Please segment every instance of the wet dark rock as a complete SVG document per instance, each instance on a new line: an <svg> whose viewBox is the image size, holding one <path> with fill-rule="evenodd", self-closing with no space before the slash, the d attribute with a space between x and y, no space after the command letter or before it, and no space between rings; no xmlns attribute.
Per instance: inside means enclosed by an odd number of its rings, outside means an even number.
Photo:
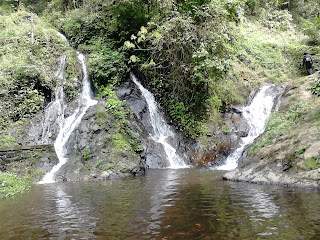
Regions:
<svg viewBox="0 0 320 240"><path fill-rule="evenodd" d="M67 163L61 167L57 174L58 181L63 176L69 181L91 181L112 179L135 175L139 175L144 173L145 166L144 163L144 156L138 153L127 150L117 149L113 143L113 136L118 133L116 131L113 124L118 120L106 111L105 104L106 100L99 100L98 104L89 108L78 127L72 133L66 146L68 159ZM134 118L129 120L128 130L139 139L142 138L142 131L138 122L137 119ZM97 113L101 113L104 117L99 117Z"/></svg>
<svg viewBox="0 0 320 240"><path fill-rule="evenodd" d="M150 121L150 115L146 101L137 86L128 78L127 81L123 82L116 91L118 98L124 102L132 111L135 115L137 119L143 133L142 136L142 145L145 150L146 168L164 168L169 166L165 151L162 144L158 143L151 138L154 130ZM184 141L180 133L175 132L175 137L168 140L171 145L177 149L177 153L180 157L185 159L185 162L190 163L190 160L185 158L184 152L185 152Z"/></svg>

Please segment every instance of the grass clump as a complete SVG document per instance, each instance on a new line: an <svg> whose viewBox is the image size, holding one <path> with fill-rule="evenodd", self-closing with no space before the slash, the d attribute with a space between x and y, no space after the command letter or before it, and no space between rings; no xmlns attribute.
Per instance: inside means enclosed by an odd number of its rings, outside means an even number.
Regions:
<svg viewBox="0 0 320 240"><path fill-rule="evenodd" d="M0 173L0 198L10 198L22 193L30 189L31 185L31 183L29 179L25 177L20 177L15 174L11 173Z"/></svg>
<svg viewBox="0 0 320 240"><path fill-rule="evenodd" d="M109 163L106 164L105 162L104 164L102 160L98 160L96 164L96 168L100 169L102 171L107 171L113 167L113 164Z"/></svg>
<svg viewBox="0 0 320 240"><path fill-rule="evenodd" d="M320 167L320 163L319 159L312 157L313 158L309 158L305 160L304 164L308 169L309 170L310 170Z"/></svg>
<svg viewBox="0 0 320 240"><path fill-rule="evenodd" d="M19 144L17 143L15 138L11 136L5 136L1 138L0 141L0 147L16 146Z"/></svg>

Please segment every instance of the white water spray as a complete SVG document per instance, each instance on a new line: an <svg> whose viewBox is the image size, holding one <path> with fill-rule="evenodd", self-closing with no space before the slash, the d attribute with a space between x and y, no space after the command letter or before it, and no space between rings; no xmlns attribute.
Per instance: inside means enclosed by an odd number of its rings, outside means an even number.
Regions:
<svg viewBox="0 0 320 240"><path fill-rule="evenodd" d="M66 150L65 146L68 141L71 134L81 121L84 115L90 106L96 105L97 101L92 99L92 95L87 69L85 63L85 59L84 54L78 53L78 59L82 66L83 73L82 86L82 91L80 96L78 100L78 107L74 111L72 115L65 119L62 114L62 121L60 121L60 130L54 144L55 150L59 160L59 163L52 168L50 172L47 173L44 177L38 184L50 183L54 183L54 176L57 171L66 163L68 159L66 156ZM62 102L64 97L62 89L60 93L59 91L60 96L56 98L56 102L58 98ZM61 71L63 75L63 68L59 71ZM58 89L63 88L62 86L59 86Z"/></svg>
<svg viewBox="0 0 320 240"><path fill-rule="evenodd" d="M157 104L154 97L151 92L150 92L141 85L133 74L130 74L131 79L138 87L146 100L148 107L150 115L150 119L154 132L155 133L151 136L153 140L161 144L162 144L170 164L169 168L186 168L188 167L184 161L176 153L176 149L170 145L167 141L167 137L174 137L174 133L169 126L165 121L161 115L158 109Z"/></svg>
<svg viewBox="0 0 320 240"><path fill-rule="evenodd" d="M254 139L264 132L266 123L271 114L276 96L275 94L267 94L268 89L272 88L275 85L266 85L262 86L252 101L250 105L243 107L242 111L243 113L243 117L249 125L249 134L245 137L241 138L239 147L228 157L225 164L216 168L219 170L232 170L236 168L238 164L238 161L244 151L245 147L253 143Z"/></svg>

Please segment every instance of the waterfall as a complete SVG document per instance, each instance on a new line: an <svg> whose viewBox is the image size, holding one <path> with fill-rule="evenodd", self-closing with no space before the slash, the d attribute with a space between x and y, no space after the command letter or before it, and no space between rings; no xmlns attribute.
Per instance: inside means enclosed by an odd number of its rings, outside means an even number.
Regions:
<svg viewBox="0 0 320 240"><path fill-rule="evenodd" d="M66 58L65 54L61 56L58 70L55 76L59 79L59 85L55 90L54 99L55 100L48 104L48 105L44 110L43 119L44 119L41 124L42 125L42 129L41 138L38 144L49 144L51 139L50 140L53 130L54 129L52 129L54 125L59 125L59 127L64 119L64 98L63 85L65 81L64 72Z"/></svg>
<svg viewBox="0 0 320 240"><path fill-rule="evenodd" d="M63 101L64 96L62 83L56 90L56 100L51 106L49 110L53 111L59 108L59 113L58 117L60 117L59 125L60 129L59 133L55 141L54 146L57 155L59 160L58 164L53 167L44 177L39 183L41 184L46 183L50 183L54 182L54 176L57 171L66 163L68 159L66 156L66 150L65 146L68 141L71 134L80 122L82 118L90 106L96 105L97 101L92 99L92 94L86 66L85 62L85 58L83 54L79 53L77 55L78 60L81 64L83 73L82 86L82 91L79 97L78 102L78 106L74 110L72 115L67 118L64 118L64 109L65 107ZM64 79L63 70L64 64L60 64L60 69L59 67L60 75L60 79Z"/></svg>
<svg viewBox="0 0 320 240"><path fill-rule="evenodd" d="M133 74L131 72L130 76L131 80L137 85L145 99L147 103L150 115L150 121L154 131L153 135L151 136L154 141L160 143L163 147L170 165L169 168L184 168L188 167L184 161L184 160L179 157L176 153L176 149L170 145L166 140L170 137L174 137L174 133L170 127L165 121L163 117L160 113L156 102L154 97L151 92L150 92L141 85Z"/></svg>
<svg viewBox="0 0 320 240"><path fill-rule="evenodd" d="M252 101L251 104L242 108L243 117L249 125L249 131L246 137L241 138L239 146L236 150L230 154L226 160L225 164L216 168L219 170L232 170L236 168L238 164L238 161L242 154L245 148L249 145L253 143L254 139L264 132L267 121L270 116L275 104L275 99L284 92L274 92L272 88L276 85L263 85Z"/></svg>

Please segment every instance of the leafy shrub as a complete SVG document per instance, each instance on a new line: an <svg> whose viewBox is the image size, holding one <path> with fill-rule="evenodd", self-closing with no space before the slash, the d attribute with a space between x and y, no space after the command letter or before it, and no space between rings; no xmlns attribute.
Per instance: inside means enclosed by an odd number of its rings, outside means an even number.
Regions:
<svg viewBox="0 0 320 240"><path fill-rule="evenodd" d="M207 117L208 111L219 107L234 97L229 90L220 95L218 86L220 81L225 77L227 72L232 68L234 61L233 57L237 51L235 25L229 22L234 20L234 10L228 1L212 1L201 8L196 8L192 17L176 11L170 11L165 19L159 22L150 22L147 27L142 27L136 35L131 35L131 41L124 42L124 49L131 54L130 63L144 73L140 76L156 95L157 99L164 105L177 128L184 132L186 136L195 137L201 133L203 123ZM212 102L221 104L210 105ZM211 101L212 95L216 101ZM193 4L192 0L188 3Z"/></svg>
<svg viewBox="0 0 320 240"><path fill-rule="evenodd" d="M285 10L275 10L266 15L264 20L263 21L263 25L271 29L276 29L284 31L292 28L292 16L289 11Z"/></svg>
<svg viewBox="0 0 320 240"><path fill-rule="evenodd" d="M320 97L320 78L318 78L315 82L314 86L313 86L309 88L308 88L311 92L312 94L317 96Z"/></svg>
<svg viewBox="0 0 320 240"><path fill-rule="evenodd" d="M126 67L125 62L124 54L120 52L116 49L114 49L114 44L110 40L106 40L100 37L95 37L91 39L85 44L81 44L78 50L87 52L88 64L89 69L91 78L97 88L109 84L116 86L120 81L124 75Z"/></svg>
<svg viewBox="0 0 320 240"><path fill-rule="evenodd" d="M88 149L85 149L83 152L82 158L84 162L87 162L92 156L90 154Z"/></svg>
<svg viewBox="0 0 320 240"><path fill-rule="evenodd" d="M302 22L301 27L304 32L310 36L310 41L315 45L319 44L320 42L320 18L318 17L316 17L312 19L303 19Z"/></svg>

